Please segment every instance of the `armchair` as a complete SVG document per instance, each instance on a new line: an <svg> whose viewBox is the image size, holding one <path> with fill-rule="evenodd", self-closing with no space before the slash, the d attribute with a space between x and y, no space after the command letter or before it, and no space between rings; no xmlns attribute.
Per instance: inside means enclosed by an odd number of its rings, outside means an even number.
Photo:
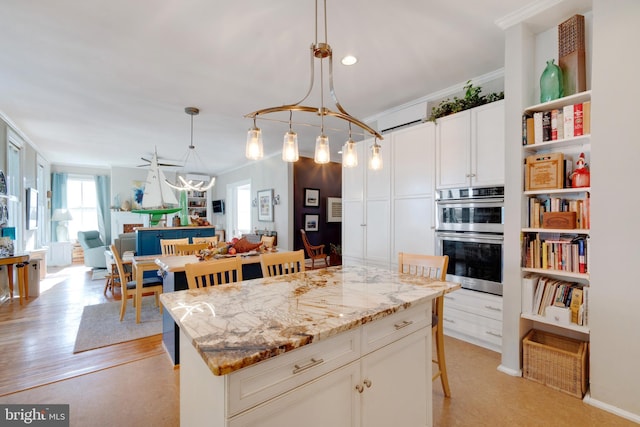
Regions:
<svg viewBox="0 0 640 427"><path fill-rule="evenodd" d="M96 268L107 268L105 254L105 252L108 248L103 242L98 231L93 230L91 231L78 231L78 241L82 248L84 253L84 264L89 267Z"/></svg>

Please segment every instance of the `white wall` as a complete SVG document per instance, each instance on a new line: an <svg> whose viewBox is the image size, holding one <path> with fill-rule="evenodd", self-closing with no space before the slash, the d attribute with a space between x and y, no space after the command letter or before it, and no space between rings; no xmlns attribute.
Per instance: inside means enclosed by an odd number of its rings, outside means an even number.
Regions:
<svg viewBox="0 0 640 427"><path fill-rule="evenodd" d="M290 232L293 228L293 167L288 163L281 160L281 153L276 154L260 161L252 163L217 176L215 185L212 191L212 199L226 199L227 185L249 179L251 183L252 199L256 197L259 190L274 189L274 195L280 195L280 204L274 206L274 222L259 222L257 207L252 207L252 228L269 229L278 233L278 247L284 250L291 250L293 246L293 236ZM215 214L212 223L218 229L225 229L226 215Z"/></svg>
<svg viewBox="0 0 640 427"><path fill-rule="evenodd" d="M640 202L637 190L640 143L638 136L638 101L640 94L638 75L640 60L637 55L640 38L640 3L636 0L593 0L594 27L592 80L593 84L592 105L592 193L593 201L591 209L591 303L590 312L591 344L591 397L595 400L635 414L635 421L640 422L640 327L640 280L634 273L640 261L640 229L638 225Z"/></svg>

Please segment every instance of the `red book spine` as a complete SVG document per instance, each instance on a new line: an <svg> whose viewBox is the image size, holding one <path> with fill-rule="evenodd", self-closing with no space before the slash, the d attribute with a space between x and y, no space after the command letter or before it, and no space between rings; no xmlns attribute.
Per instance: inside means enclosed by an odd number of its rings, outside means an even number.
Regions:
<svg viewBox="0 0 640 427"><path fill-rule="evenodd" d="M583 135L583 105L584 104L580 103L574 105L574 136L579 136Z"/></svg>

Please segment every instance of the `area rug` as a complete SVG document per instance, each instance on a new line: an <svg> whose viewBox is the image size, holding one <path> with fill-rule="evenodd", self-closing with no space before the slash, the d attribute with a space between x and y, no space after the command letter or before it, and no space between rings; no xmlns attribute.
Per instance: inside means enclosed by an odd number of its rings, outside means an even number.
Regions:
<svg viewBox="0 0 640 427"><path fill-rule="evenodd" d="M106 269L95 269L93 270L92 271L92 279L90 280L102 280L106 279L106 277L108 270Z"/></svg>
<svg viewBox="0 0 640 427"><path fill-rule="evenodd" d="M135 309L129 301L123 322L119 321L121 302L115 302L86 306L84 308L79 327L73 352L76 353L162 333L162 316L155 304L155 298L151 296L142 298L141 323L135 324Z"/></svg>

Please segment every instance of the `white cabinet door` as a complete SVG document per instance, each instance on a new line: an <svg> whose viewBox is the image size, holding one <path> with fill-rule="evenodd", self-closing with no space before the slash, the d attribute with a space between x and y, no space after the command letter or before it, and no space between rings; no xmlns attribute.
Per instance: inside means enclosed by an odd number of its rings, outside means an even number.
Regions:
<svg viewBox="0 0 640 427"><path fill-rule="evenodd" d="M415 126L392 133L391 138L393 150L393 168L394 198L421 195L430 195L434 194L435 142L435 123L428 122L423 124Z"/></svg>
<svg viewBox="0 0 640 427"><path fill-rule="evenodd" d="M504 185L505 175L505 122L504 101L499 101L472 109L472 132L471 155L472 163L471 168L472 186Z"/></svg>
<svg viewBox="0 0 640 427"><path fill-rule="evenodd" d="M394 200L394 245L393 254L397 257L398 252L416 253L433 255L435 252L435 233L434 208L435 202L433 196L425 196L421 197L396 199Z"/></svg>
<svg viewBox="0 0 640 427"><path fill-rule="evenodd" d="M428 362L431 358L431 339L430 328L424 328L394 343L388 345L364 357L361 362L363 391L362 396L362 425L367 427L410 426L432 426L431 387L430 366Z"/></svg>
<svg viewBox="0 0 640 427"><path fill-rule="evenodd" d="M390 233L390 204L388 199L386 200L367 200L366 205L365 246L365 258L380 265L385 265L389 263L390 259L391 244Z"/></svg>
<svg viewBox="0 0 640 427"><path fill-rule="evenodd" d="M366 167L366 158L364 158L365 148L364 150L365 143L364 141L356 144L356 151L358 158L358 166L351 168L347 168L343 167L342 174L343 186L342 197L343 201L354 201L352 200L362 201L364 197L364 178L365 180L364 170Z"/></svg>
<svg viewBox="0 0 640 427"><path fill-rule="evenodd" d="M343 201L342 243L343 253L343 257L346 258L361 260L364 258L364 241L365 225L363 213L364 206L362 201Z"/></svg>
<svg viewBox="0 0 640 427"><path fill-rule="evenodd" d="M469 185L471 158L470 142L471 138L471 123L470 118L471 112L468 110L438 119L437 130L436 161L436 184L437 188L452 188L468 186Z"/></svg>
<svg viewBox="0 0 640 427"><path fill-rule="evenodd" d="M360 378L360 362L354 362L293 390L281 396L231 419L228 427L273 427L294 426L298 425L308 427L357 427L361 426L360 417L360 396L355 388Z"/></svg>

